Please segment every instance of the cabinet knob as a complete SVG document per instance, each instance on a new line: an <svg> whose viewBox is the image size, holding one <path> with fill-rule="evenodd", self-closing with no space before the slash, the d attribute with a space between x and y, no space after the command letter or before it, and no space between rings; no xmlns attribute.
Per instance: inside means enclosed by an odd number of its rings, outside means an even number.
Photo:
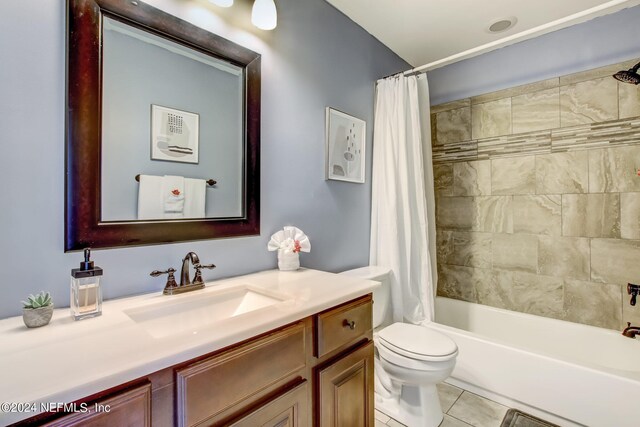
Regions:
<svg viewBox="0 0 640 427"><path fill-rule="evenodd" d="M347 327L352 330L354 330L356 326L356 322L354 321L350 321L346 319L343 322L343 326L346 327Z"/></svg>

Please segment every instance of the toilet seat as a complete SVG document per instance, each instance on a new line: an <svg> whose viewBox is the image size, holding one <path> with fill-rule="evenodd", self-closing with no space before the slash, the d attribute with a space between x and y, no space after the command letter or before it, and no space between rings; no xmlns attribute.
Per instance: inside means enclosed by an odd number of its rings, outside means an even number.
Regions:
<svg viewBox="0 0 640 427"><path fill-rule="evenodd" d="M451 339L443 334L423 326L403 323L398 322L386 327L377 334L379 339L378 343L387 349L397 354L413 360L438 362L453 359L457 356L458 351L456 343Z"/></svg>

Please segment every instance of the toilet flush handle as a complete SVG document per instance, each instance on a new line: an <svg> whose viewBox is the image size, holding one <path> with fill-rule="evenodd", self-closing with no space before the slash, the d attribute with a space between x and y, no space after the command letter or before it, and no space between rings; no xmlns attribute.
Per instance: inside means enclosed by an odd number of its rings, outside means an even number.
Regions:
<svg viewBox="0 0 640 427"><path fill-rule="evenodd" d="M356 326L356 322L354 321L349 321L348 319L344 319L343 324L344 327L349 327L349 329L354 330Z"/></svg>

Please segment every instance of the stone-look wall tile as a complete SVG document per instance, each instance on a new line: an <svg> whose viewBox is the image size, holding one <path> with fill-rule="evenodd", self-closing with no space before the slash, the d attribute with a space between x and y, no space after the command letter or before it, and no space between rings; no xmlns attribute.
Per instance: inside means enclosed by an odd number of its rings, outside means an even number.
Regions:
<svg viewBox="0 0 640 427"><path fill-rule="evenodd" d="M438 228L442 229L465 230L470 231L474 224L474 200L470 197L438 197L438 201L436 207L436 224Z"/></svg>
<svg viewBox="0 0 640 427"><path fill-rule="evenodd" d="M516 310L521 312L555 318L562 318L563 314L564 299L563 288L563 280L559 278L547 276L542 276L534 274L517 272L513 276L513 299Z"/></svg>
<svg viewBox="0 0 640 427"><path fill-rule="evenodd" d="M519 157L527 155L538 155L551 153L551 130L540 131L524 133L513 135L505 135L491 138L487 138L477 141L477 151L478 159L489 159L513 157Z"/></svg>
<svg viewBox="0 0 640 427"><path fill-rule="evenodd" d="M473 139L485 138L509 134L512 132L511 123L511 97L499 100L471 106L472 135Z"/></svg>
<svg viewBox="0 0 640 427"><path fill-rule="evenodd" d="M563 152L579 150L591 150L607 148L612 148L624 146L633 146L637 145L640 138L640 117L616 120L605 122L585 124L581 125L556 129L551 130L552 152ZM478 143L478 153L480 153L480 143Z"/></svg>
<svg viewBox="0 0 640 427"><path fill-rule="evenodd" d="M514 233L522 233L548 235L557 236L561 235L562 222L561 195L528 195L526 196L513 196L513 229Z"/></svg>
<svg viewBox="0 0 640 427"><path fill-rule="evenodd" d="M462 108L436 113L436 145L466 141L471 139L471 111L469 107L464 107Z"/></svg>
<svg viewBox="0 0 640 427"><path fill-rule="evenodd" d="M453 165L453 196L470 196L491 195L491 164L488 160L486 161L460 162Z"/></svg>
<svg viewBox="0 0 640 427"><path fill-rule="evenodd" d="M512 196L481 196L474 198L474 204L473 223L472 230L482 232L505 233L513 233L513 219Z"/></svg>
<svg viewBox="0 0 640 427"><path fill-rule="evenodd" d="M590 276L590 250L589 239L585 238L539 236L538 259L538 272L543 275L556 277L569 278L581 280L589 280Z"/></svg>
<svg viewBox="0 0 640 427"><path fill-rule="evenodd" d="M619 112L620 118L627 118L640 116L640 85L634 85L623 83L618 83L619 91Z"/></svg>
<svg viewBox="0 0 640 427"><path fill-rule="evenodd" d="M621 220L621 237L625 239L640 239L640 193L622 193L620 196Z"/></svg>
<svg viewBox="0 0 640 427"><path fill-rule="evenodd" d="M492 239L492 262L493 268L515 271L519 271L537 273L538 267L538 236L522 234L495 234Z"/></svg>
<svg viewBox="0 0 640 427"><path fill-rule="evenodd" d="M462 232L451 232L447 243L450 249L445 257L445 250L440 251L444 264L482 268L491 268L491 245L492 233Z"/></svg>
<svg viewBox="0 0 640 427"><path fill-rule="evenodd" d="M631 68L637 61L634 59L597 68L579 72L563 76L560 77L560 85L564 86L565 85L572 84L580 82L604 77L609 78L618 71Z"/></svg>
<svg viewBox="0 0 640 427"><path fill-rule="evenodd" d="M638 283L640 276L640 240L606 239L591 239L591 281L596 282L618 284L623 285L627 283Z"/></svg>
<svg viewBox="0 0 640 427"><path fill-rule="evenodd" d="M620 216L620 195L616 193L601 193L597 194L566 194L562 196L563 236L586 237L609 238L619 238L621 225Z"/></svg>
<svg viewBox="0 0 640 427"><path fill-rule="evenodd" d="M466 99L457 100L429 107L432 113L437 113L465 107L470 107L471 103L469 98L464 98Z"/></svg>
<svg viewBox="0 0 640 427"><path fill-rule="evenodd" d="M430 116L431 143L432 147L436 146L437 144L437 116L432 110Z"/></svg>
<svg viewBox="0 0 640 427"><path fill-rule="evenodd" d="M437 264L445 264L449 257L453 249L452 244L452 235L453 231L444 230L436 229L436 246Z"/></svg>
<svg viewBox="0 0 640 427"><path fill-rule="evenodd" d="M624 320L640 325L640 305L631 308L626 295L626 283L640 281L640 179L637 175L640 163L640 86L620 84L610 77L615 72L635 65L633 61L508 89L431 107L431 115L437 222L438 295L601 327L619 329Z"/></svg>
<svg viewBox="0 0 640 427"><path fill-rule="evenodd" d="M513 276L514 272L510 271L494 269L489 276L489 280L481 282L476 282L476 294L478 303L504 309L515 310L516 307L513 301Z"/></svg>
<svg viewBox="0 0 640 427"><path fill-rule="evenodd" d="M591 150L589 152L589 191L593 193L600 192L636 192L640 191L640 178L637 171L640 167L640 144L635 146L619 147L615 148Z"/></svg>
<svg viewBox="0 0 640 427"><path fill-rule="evenodd" d="M595 283L566 279L564 285L564 294L565 320L600 327L612 329L616 329L620 328L622 317L622 300L621 287L617 285Z"/></svg>
<svg viewBox="0 0 640 427"><path fill-rule="evenodd" d="M453 164L449 163L444 163L440 164L434 164L433 167L434 179L434 183L435 193L439 195L446 196L452 195L453 189Z"/></svg>
<svg viewBox="0 0 640 427"><path fill-rule="evenodd" d="M588 151L575 151L573 152L559 153L536 156L536 190L537 194L553 194L584 193L588 192Z"/></svg>
<svg viewBox="0 0 640 427"><path fill-rule="evenodd" d="M492 182L492 195L527 194L535 194L536 188L536 179L535 156L518 157L491 160L492 166L491 178Z"/></svg>
<svg viewBox="0 0 640 427"><path fill-rule="evenodd" d="M592 80L560 87L560 108L561 126L563 127L618 119L618 109L617 82L609 77Z"/></svg>
<svg viewBox="0 0 640 427"><path fill-rule="evenodd" d="M471 302L477 302L475 282L486 280L487 271L485 270L459 266L451 266L443 264L438 267L438 280L437 295Z"/></svg>
<svg viewBox="0 0 640 427"><path fill-rule="evenodd" d="M518 96L512 98L512 128L513 133L521 133L541 130L552 129L560 127L559 94L559 89L555 88L536 92L529 93Z"/></svg>
<svg viewBox="0 0 640 427"><path fill-rule="evenodd" d="M559 77L549 79L500 90L471 97L471 104L473 105L501 99L508 98L552 88L559 88Z"/></svg>
<svg viewBox="0 0 640 427"><path fill-rule="evenodd" d="M434 163L443 163L465 161L473 161L478 159L478 145L476 141L467 141L459 143L452 143L444 145L432 147L432 158Z"/></svg>

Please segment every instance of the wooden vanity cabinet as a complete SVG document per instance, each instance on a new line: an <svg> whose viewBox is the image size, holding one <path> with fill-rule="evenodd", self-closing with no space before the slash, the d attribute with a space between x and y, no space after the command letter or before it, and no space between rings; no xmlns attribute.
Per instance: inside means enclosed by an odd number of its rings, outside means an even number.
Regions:
<svg viewBox="0 0 640 427"><path fill-rule="evenodd" d="M321 358L314 370L314 381L316 385L315 425L322 427L355 426L374 426L374 352L372 338L372 298L368 296L339 306L318 314L314 317L315 329L315 340L314 353Z"/></svg>
<svg viewBox="0 0 640 427"><path fill-rule="evenodd" d="M41 414L16 425L152 427L230 426L239 427L301 427L374 426L373 395L373 354L371 309L373 304L370 294L229 347L188 361L81 400L77 404L110 404L112 409L109 413Z"/></svg>
<svg viewBox="0 0 640 427"><path fill-rule="evenodd" d="M42 423L41 425L49 427L99 427L108 426L131 427L151 427L151 383L146 384L114 394L110 396L91 403L77 403L75 412L49 422Z"/></svg>

